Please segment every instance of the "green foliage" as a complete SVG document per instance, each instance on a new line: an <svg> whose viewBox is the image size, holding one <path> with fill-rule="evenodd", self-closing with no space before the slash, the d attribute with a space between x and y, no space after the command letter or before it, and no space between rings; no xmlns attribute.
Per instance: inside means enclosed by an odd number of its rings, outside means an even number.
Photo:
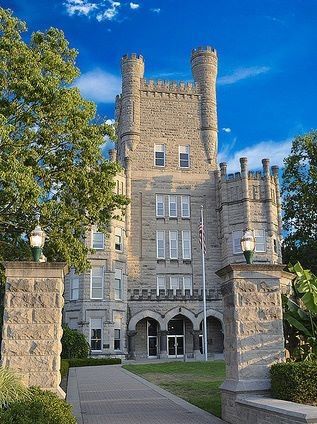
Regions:
<svg viewBox="0 0 317 424"><path fill-rule="evenodd" d="M286 327L286 334L287 348L291 354L291 358L296 360L313 359L317 359L317 277L309 270L304 269L298 261L294 266L289 265L289 270L297 275L293 285L293 295L288 298L285 296L283 297L284 317L288 324Z"/></svg>
<svg viewBox="0 0 317 424"><path fill-rule="evenodd" d="M19 378L15 375L13 371L9 370L8 368L0 367L0 409L8 407L12 403L18 401L22 399L29 399L29 394L27 388L23 385Z"/></svg>
<svg viewBox="0 0 317 424"><path fill-rule="evenodd" d="M0 411L0 420L1 424L76 424L76 420L71 411L71 406L54 394L47 391L43 391L38 388L31 388L29 391L31 395L30 399L19 401L14 403L7 409Z"/></svg>
<svg viewBox="0 0 317 424"><path fill-rule="evenodd" d="M67 376L69 369L69 363L67 359L62 359L61 361L61 365L60 370L62 380L65 376Z"/></svg>
<svg viewBox="0 0 317 424"><path fill-rule="evenodd" d="M121 359L119 358L88 358L84 359L68 359L69 367L78 367L89 366L110 365L121 364Z"/></svg>
<svg viewBox="0 0 317 424"><path fill-rule="evenodd" d="M317 405L317 362L304 361L306 362L291 362L275 364L272 366L270 371L271 377L271 384L272 396L276 398L300 403Z"/></svg>
<svg viewBox="0 0 317 424"><path fill-rule="evenodd" d="M63 325L63 335L61 340L62 346L62 352L61 356L63 359L78 358L87 358L89 354L90 348L88 344L84 335L76 330L70 329L67 325Z"/></svg>
<svg viewBox="0 0 317 424"><path fill-rule="evenodd" d="M28 236L35 225L35 212L39 211L41 215L41 225L48 236L43 252L50 261L63 260L81 272L89 268L87 257L88 249L85 245L85 235L93 223L103 232L107 232L110 218L121 213L127 203L126 197L114 193L114 178L120 167L104 159L101 150L106 136L114 137L113 127L95 119L96 108L93 103L82 98L78 89L72 85L80 73L75 64L77 52L71 48L62 31L54 28L32 34L29 43L21 36L26 30L26 24L13 16L11 11L0 8L0 214L0 259L9 260L31 259Z"/></svg>
<svg viewBox="0 0 317 424"><path fill-rule="evenodd" d="M283 176L282 193L284 216L283 215L284 228L288 234L284 241L284 250L283 254L285 263L289 262L293 263L300 261L304 267L310 268L315 273L317 273L317 227L316 229L317 218L317 130L302 136L296 137L292 144L291 154L284 161L285 164Z"/></svg>

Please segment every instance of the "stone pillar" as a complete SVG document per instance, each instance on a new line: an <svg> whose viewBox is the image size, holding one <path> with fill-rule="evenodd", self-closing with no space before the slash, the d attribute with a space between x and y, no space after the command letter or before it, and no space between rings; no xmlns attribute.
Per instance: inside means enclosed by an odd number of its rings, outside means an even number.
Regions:
<svg viewBox="0 0 317 424"><path fill-rule="evenodd" d="M160 333L160 359L169 357L168 356L167 351L167 331L161 330Z"/></svg>
<svg viewBox="0 0 317 424"><path fill-rule="evenodd" d="M135 352L135 337L137 333L136 331L132 331L132 330L127 332L128 338L128 353L129 359L136 359Z"/></svg>
<svg viewBox="0 0 317 424"><path fill-rule="evenodd" d="M43 389L52 391L65 398L65 394L59 386L60 382L60 363L62 328L62 309L64 302L63 296L64 286L64 275L68 272L65 263L6 262L5 262L4 262L6 281L4 305L3 339L1 349L2 364L18 373L27 386L38 386Z"/></svg>
<svg viewBox="0 0 317 424"><path fill-rule="evenodd" d="M194 358L197 359L201 359L202 355L200 351L199 344L199 338L201 331L199 330L192 330L193 338L193 350Z"/></svg>
<svg viewBox="0 0 317 424"><path fill-rule="evenodd" d="M226 379L221 387L222 393L222 418L229 423L237 424L239 420L239 415L236 408L236 401L247 395L267 395L270 388L269 369L273 363L284 361L285 357L282 314L281 291L290 286L293 275L284 271L285 265L266 264L262 265L232 264L216 272L223 280L222 287L224 314L224 331L226 374Z"/></svg>

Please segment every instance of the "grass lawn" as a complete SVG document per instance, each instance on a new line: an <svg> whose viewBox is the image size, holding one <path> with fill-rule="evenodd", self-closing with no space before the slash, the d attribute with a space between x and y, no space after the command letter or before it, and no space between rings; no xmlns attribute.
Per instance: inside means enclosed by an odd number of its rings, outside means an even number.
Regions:
<svg viewBox="0 0 317 424"><path fill-rule="evenodd" d="M225 365L224 361L211 361L207 362L174 362L138 365L126 365L122 366L129 371L138 375L168 391L201 408L208 412L220 417L221 413L221 404L220 391L219 387L225 378Z"/></svg>

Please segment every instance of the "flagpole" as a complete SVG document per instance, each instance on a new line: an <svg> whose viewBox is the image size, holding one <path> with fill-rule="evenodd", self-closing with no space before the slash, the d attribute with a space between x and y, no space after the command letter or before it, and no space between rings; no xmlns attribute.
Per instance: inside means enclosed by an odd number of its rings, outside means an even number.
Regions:
<svg viewBox="0 0 317 424"><path fill-rule="evenodd" d="M208 346L207 339L207 321L206 300L206 291L205 270L205 248L204 223L203 208L203 204L201 207L201 217L202 237L201 241L202 259L202 263L203 285L203 309L204 327L203 325L204 331L204 353L205 361L209 360L208 359L208 355L207 346Z"/></svg>

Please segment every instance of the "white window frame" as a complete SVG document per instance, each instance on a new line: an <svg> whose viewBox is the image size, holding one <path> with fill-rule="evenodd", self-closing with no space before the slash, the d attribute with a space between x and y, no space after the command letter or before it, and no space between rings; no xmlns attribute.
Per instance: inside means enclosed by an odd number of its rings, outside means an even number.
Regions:
<svg viewBox="0 0 317 424"><path fill-rule="evenodd" d="M123 296L123 273L122 269L116 268L115 271L115 275L114 292L114 296L115 300L122 300ZM118 288L117 286L117 282L119 282Z"/></svg>
<svg viewBox="0 0 317 424"><path fill-rule="evenodd" d="M180 288L180 278L177 276L170 276L170 289L173 290L173 294L176 295L176 290Z"/></svg>
<svg viewBox="0 0 317 424"><path fill-rule="evenodd" d="M165 217L165 208L164 195L157 194L156 197L156 217L161 217L159 218ZM159 205L161 204L162 213L159 213Z"/></svg>
<svg viewBox="0 0 317 424"><path fill-rule="evenodd" d="M183 294L185 294L185 290L190 290L190 294L191 296L193 291L192 280L192 276L190 275L186 275L182 277L182 288ZM185 287L185 282L186 280L190 282L189 287Z"/></svg>
<svg viewBox="0 0 317 424"><path fill-rule="evenodd" d="M182 233L182 254L183 260L191 260L192 249L191 248L191 231L189 230L183 230ZM186 246L186 243L188 243L188 246Z"/></svg>
<svg viewBox="0 0 317 424"><path fill-rule="evenodd" d="M182 195L181 198L181 217L184 218L190 218L190 196L188 195ZM184 208L185 204L187 207L187 214L184 213ZM186 198L186 202L185 200Z"/></svg>
<svg viewBox="0 0 317 424"><path fill-rule="evenodd" d="M168 196L169 206L169 217L172 218L177 218L177 195L170 195ZM172 210L171 205L175 205L175 207L172 214Z"/></svg>
<svg viewBox="0 0 317 424"><path fill-rule="evenodd" d="M256 229L255 231L254 229L255 247L255 252L261 253L265 253L266 251L266 233L264 229ZM263 245L263 249L259 247ZM259 241L259 239L262 240L264 241Z"/></svg>
<svg viewBox="0 0 317 424"><path fill-rule="evenodd" d="M95 338L93 340L92 335L92 330L100 330L100 343L100 349L91 349L92 352L100 352L102 351L103 343L103 320L98 318L90 318L89 338L89 343L91 347L91 341L94 340L99 340L99 339ZM96 326L96 321L99 321L100 323L100 328Z"/></svg>
<svg viewBox="0 0 317 424"><path fill-rule="evenodd" d="M104 287L104 268L103 266L99 267L95 267L93 266L90 271L90 299L103 299ZM101 287L94 288L93 285L93 279L95 278L101 278ZM95 289L101 289L101 296L99 297L93 297L93 290L97 290ZM102 274L101 276L93 276L93 270L100 269Z"/></svg>
<svg viewBox="0 0 317 424"><path fill-rule="evenodd" d="M159 296L160 292L160 290L166 290L166 277L163 275L157 275L157 296Z"/></svg>
<svg viewBox="0 0 317 424"><path fill-rule="evenodd" d="M243 235L243 231L241 230L236 230L232 232L232 239L233 253L234 255L238 254L242 254L241 242L240 242Z"/></svg>
<svg viewBox="0 0 317 424"><path fill-rule="evenodd" d="M179 167L183 169L187 169L190 168L190 145L180 145L179 148ZM182 161L186 161L187 162L187 166L182 165ZM181 158L181 155L187 155L187 159ZM185 151L182 151L183 150Z"/></svg>
<svg viewBox="0 0 317 424"><path fill-rule="evenodd" d="M166 148L165 144L155 144L154 147L154 166L163 168L164 166L165 168L166 158ZM160 165L156 163L157 159L160 160L162 159L162 158L158 158L156 157L156 153L163 153L163 164L164 165Z"/></svg>
<svg viewBox="0 0 317 424"><path fill-rule="evenodd" d="M157 254L157 259L165 259L165 253L166 255L165 248L165 231L159 230L156 231L156 236ZM162 242L162 246L159 246L159 243ZM163 237L160 237L161 236Z"/></svg>
<svg viewBox="0 0 317 424"><path fill-rule="evenodd" d="M104 250L105 242L105 240L104 233L97 231L92 231L91 241L91 245L92 249L97 250ZM102 240L101 247L99 246L96 247L94 244L94 236L96 235L100 235L102 236Z"/></svg>
<svg viewBox="0 0 317 424"><path fill-rule="evenodd" d="M78 300L79 298L79 276L75 274L73 274L70 278L70 299L71 301ZM74 283L76 283L77 287L74 287ZM78 293L77 294L75 297L74 293Z"/></svg>
<svg viewBox="0 0 317 424"><path fill-rule="evenodd" d="M178 232L179 231L171 230L169 232L169 253L170 259L178 259Z"/></svg>
<svg viewBox="0 0 317 424"><path fill-rule="evenodd" d="M123 229L120 227L115 227L114 234L114 243L115 251L119 252L123 252ZM117 243L117 237L119 237L119 239L120 243ZM120 245L120 249L117 249L116 245Z"/></svg>

